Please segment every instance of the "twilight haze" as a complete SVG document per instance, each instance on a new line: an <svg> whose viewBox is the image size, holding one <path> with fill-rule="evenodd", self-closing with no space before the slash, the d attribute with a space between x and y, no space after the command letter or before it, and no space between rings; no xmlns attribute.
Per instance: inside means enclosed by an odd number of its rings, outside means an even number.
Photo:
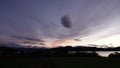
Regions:
<svg viewBox="0 0 120 68"><path fill-rule="evenodd" d="M120 44L119 39L120 41L120 0L0 0L0 43L9 43L7 44L11 43L18 44L22 46L42 46L53 47L61 45L65 46L68 45L76 46L77 45L84 45L91 44L102 45L119 46ZM67 20L67 22L64 22L60 19L65 16L66 16L70 19Z"/></svg>

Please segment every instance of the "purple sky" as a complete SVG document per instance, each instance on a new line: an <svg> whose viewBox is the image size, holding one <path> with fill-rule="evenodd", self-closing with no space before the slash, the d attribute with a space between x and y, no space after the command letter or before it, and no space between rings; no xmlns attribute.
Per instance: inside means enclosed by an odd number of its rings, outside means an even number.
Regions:
<svg viewBox="0 0 120 68"><path fill-rule="evenodd" d="M0 42L3 43L22 43L27 41L28 42L37 42L37 44L39 39L40 41L38 42L43 43L50 43L58 41L64 41L67 39L72 40L76 38L78 39L82 39L84 41L92 39L100 38L102 37L120 33L120 0L0 0ZM65 28L61 23L61 17L65 15L69 15L72 21L73 26L72 27L71 29Z"/></svg>

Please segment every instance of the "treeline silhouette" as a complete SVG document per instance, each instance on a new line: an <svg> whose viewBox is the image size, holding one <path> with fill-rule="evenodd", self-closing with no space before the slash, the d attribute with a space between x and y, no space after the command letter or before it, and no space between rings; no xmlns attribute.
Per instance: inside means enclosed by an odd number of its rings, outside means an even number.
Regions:
<svg viewBox="0 0 120 68"><path fill-rule="evenodd" d="M120 53L116 52L112 53L108 56L111 58L119 58L120 57Z"/></svg>
<svg viewBox="0 0 120 68"><path fill-rule="evenodd" d="M20 47L22 48L18 47L20 48L12 47L0 46L0 57L102 57L98 55L95 51L101 51L99 50L103 51L106 50L106 51L118 49L119 48L103 48L89 47L85 47L81 46L73 47L69 46L63 47L49 48L24 48ZM120 57L120 54L116 52L117 53L111 54L110 53L109 57Z"/></svg>

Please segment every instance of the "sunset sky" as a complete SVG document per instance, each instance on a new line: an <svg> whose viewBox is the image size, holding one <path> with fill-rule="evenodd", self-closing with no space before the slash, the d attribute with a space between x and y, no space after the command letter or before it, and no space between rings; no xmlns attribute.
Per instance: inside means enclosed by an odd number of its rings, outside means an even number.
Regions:
<svg viewBox="0 0 120 68"><path fill-rule="evenodd" d="M92 44L101 45L116 46L120 46L120 0L0 0L0 43L3 44L7 44L11 43L18 44L21 46L45 46L49 47L64 46L70 45L72 46L83 45ZM69 16L71 24L71 27L69 28L65 27L61 22L61 18L66 15Z"/></svg>

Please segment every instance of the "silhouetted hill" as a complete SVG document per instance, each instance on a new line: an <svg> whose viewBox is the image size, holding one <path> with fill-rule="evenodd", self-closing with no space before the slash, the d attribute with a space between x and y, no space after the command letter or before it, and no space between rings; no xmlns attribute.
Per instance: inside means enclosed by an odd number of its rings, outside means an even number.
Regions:
<svg viewBox="0 0 120 68"><path fill-rule="evenodd" d="M89 47L79 46L75 47L69 46L63 47L49 48L31 48L17 47L18 48L14 47L0 46L0 57L17 56L15 57L27 57L25 56L30 57L69 57L67 56L72 57L99 57L99 55L94 51L115 51L120 50L120 47L114 48L103 48ZM113 56L115 56L111 54L110 57ZM90 51L92 52L87 52Z"/></svg>

